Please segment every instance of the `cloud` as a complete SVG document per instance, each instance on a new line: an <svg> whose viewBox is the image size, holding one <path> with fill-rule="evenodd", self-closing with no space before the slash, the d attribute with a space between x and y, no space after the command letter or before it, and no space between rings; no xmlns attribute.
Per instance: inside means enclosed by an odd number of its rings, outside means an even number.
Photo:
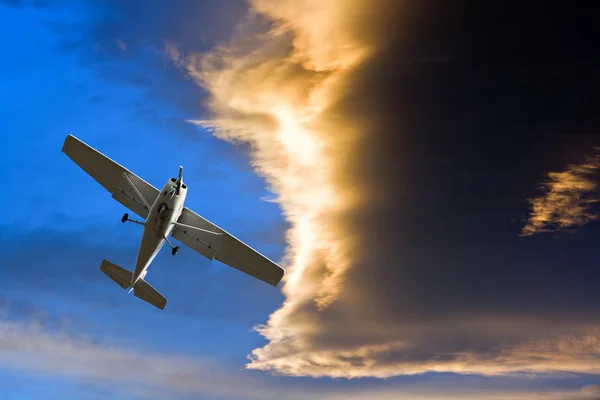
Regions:
<svg viewBox="0 0 600 400"><path fill-rule="evenodd" d="M325 350L303 348L302 344L289 348L291 342L276 342L267 346L264 351L253 353L259 357L253 361L257 364L249 366L261 369L271 369L280 373L292 375L329 376L351 378L374 376L384 378L400 375L411 375L434 371L495 376L526 376L539 374L574 373L600 374L600 364L597 360L600 353L599 341L600 337L595 329L590 332L574 335L556 335L549 338L531 340L517 345L483 351L427 351L425 346L414 346L416 340L370 346L365 346L355 349ZM278 350L284 357L269 359L270 351Z"/></svg>
<svg viewBox="0 0 600 400"><path fill-rule="evenodd" d="M324 6L316 2L285 3L254 2L253 12L280 22L261 36L255 36L253 40L244 35L231 47L222 46L202 58L191 56L187 60L190 74L213 94L211 108L220 112L218 119L195 122L206 127L214 128L218 137L235 142L248 142L252 145L253 165L259 174L265 177L294 226L288 235L293 254L289 254L293 268L304 268L317 250L323 259L314 261L311 273L325 277L316 290L316 301L323 307L335 300L341 277L349 264L346 254L350 245L333 231L335 222L329 220L351 208L357 194L335 181L343 160L356 143L356 128L323 118L343 83L345 74L363 59L369 49L356 41L351 30L343 30L366 4L333 1ZM299 293L308 289L298 287L305 283L295 281L303 272L290 272L285 291ZM333 126L345 134L339 138L330 138L322 133ZM329 26L343 10L348 21L339 21L339 26ZM248 50L247 57L236 54ZM261 24L254 19L251 24ZM268 45L262 46L267 37Z"/></svg>
<svg viewBox="0 0 600 400"><path fill-rule="evenodd" d="M595 396L600 396L600 386L596 385L588 385L581 388L581 393L586 395Z"/></svg>
<svg viewBox="0 0 600 400"><path fill-rule="evenodd" d="M600 167L600 148L596 148L595 153L581 164L568 166L564 172L548 172L546 181L541 186L545 194L529 200L532 207L531 214L522 232L522 236L530 236L537 233L571 229L597 219L599 215L592 211L593 205L599 201L596 193L598 186L596 176Z"/></svg>
<svg viewBox="0 0 600 400"><path fill-rule="evenodd" d="M166 395L172 398L186 398L196 396L218 399L275 399L283 397L295 400L316 399L324 400L353 399L407 400L412 399L448 400L455 399L515 400L541 399L572 400L595 399L599 387L592 385L584 387L578 392L570 390L550 390L539 392L532 390L507 390L490 387L474 387L466 388L453 385L427 389L418 388L413 384L345 389L339 385L309 387L301 383L283 382L267 377L234 370L214 360L157 351L141 347L130 340L112 340L105 337L102 341L94 340L80 332L76 333L64 329L54 330L34 318L30 318L28 322L0 319L0 368L10 369L14 373L32 373L44 378L45 382L51 379L69 379L80 384L86 383L87 391L94 387L124 395L130 398L161 398Z"/></svg>
<svg viewBox="0 0 600 400"><path fill-rule="evenodd" d="M139 398L154 398L169 393L170 397L179 398L196 395L213 398L242 399L272 399L281 398L282 394L291 399L327 399L348 398L363 399L376 397L383 399L438 398L434 391L424 392L408 386L402 396L394 390L379 388L358 388L349 393L337 387L310 388L300 384L287 384L246 372L236 371L212 359L157 351L134 344L134 340L125 338L115 339L104 336L101 341L85 335L80 328L76 332L63 325L57 329L45 320L31 316L21 321L2 318L0 322L0 368L17 373L35 374L47 380L69 378L72 382L85 383L100 388L114 387L118 393ZM495 391L488 389L483 391L492 396ZM469 396L468 391L462 394Z"/></svg>
<svg viewBox="0 0 600 400"><path fill-rule="evenodd" d="M598 373L597 326L590 323L600 301L588 281L599 274L582 263L572 269L569 257L551 248L542 254L515 242L506 226L519 206L518 192L531 178L522 171L532 164L525 149L538 147L542 133L564 125L573 111L572 67L557 63L555 49L539 45L541 33L524 31L527 21L494 7L471 9L380 2L344 1L272 1L253 1L247 20L231 39L205 54L172 47L167 52L210 95L207 106L213 115L193 121L226 141L251 145L251 166L267 181L291 226L287 234L285 302L258 331L269 343L253 351L247 368L294 376L385 377L431 371L490 375L522 373L545 374L559 372ZM512 28L507 34L482 36L477 33L496 21ZM593 253L592 244L579 249L582 261ZM546 148L555 151L560 145L556 139L547 139ZM556 74L552 89L547 89L547 74ZM585 52L570 48L584 61ZM552 35L560 35L547 20ZM535 9L525 11L533 19ZM546 109L537 107L543 99Z"/></svg>
<svg viewBox="0 0 600 400"><path fill-rule="evenodd" d="M97 342L89 339L82 335L66 331L52 333L32 320L27 324L4 320L0 322L0 347L2 351L0 358L0 367L9 368L13 371L32 372L51 377L63 376L79 380L87 380L99 384L117 385L120 392L130 390L134 395L140 389L146 397L157 390L161 393L173 392L177 395L193 394L218 397L259 399L268 398L276 398L277 388L271 392L261 389L261 378L252 378L228 372L215 361L194 359L189 357L156 353L132 346L125 348ZM229 384L234 379L237 385Z"/></svg>

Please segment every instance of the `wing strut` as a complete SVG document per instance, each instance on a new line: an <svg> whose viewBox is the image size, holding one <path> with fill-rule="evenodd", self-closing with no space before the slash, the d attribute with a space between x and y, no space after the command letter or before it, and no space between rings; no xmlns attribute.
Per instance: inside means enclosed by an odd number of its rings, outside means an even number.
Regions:
<svg viewBox="0 0 600 400"><path fill-rule="evenodd" d="M125 171L123 171L122 175L126 180L144 204L147 208L148 210L151 208L147 201L146 200L137 188L130 179Z"/></svg>
<svg viewBox="0 0 600 400"><path fill-rule="evenodd" d="M210 249L214 252L209 256L205 254L200 251L201 254L212 260L216 254L216 250L212 245L193 235L191 233L179 226L176 226L176 230L174 230L174 232L179 231L188 236L192 238L196 241L203 244L204 245L209 249ZM182 241L184 239L174 236L175 237L179 240L183 242L185 243L185 241Z"/></svg>
<svg viewBox="0 0 600 400"><path fill-rule="evenodd" d="M173 222L173 225L180 228L186 228L211 234L218 236L222 236L222 233L215 232L208 230L189 225L184 224L176 222Z"/></svg>

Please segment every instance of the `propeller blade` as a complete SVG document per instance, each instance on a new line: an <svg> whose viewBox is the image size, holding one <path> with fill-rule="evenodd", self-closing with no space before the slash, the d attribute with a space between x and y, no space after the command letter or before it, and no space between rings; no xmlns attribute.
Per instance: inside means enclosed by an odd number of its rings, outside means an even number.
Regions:
<svg viewBox="0 0 600 400"><path fill-rule="evenodd" d="M179 179L177 180L176 187L176 194L179 195L181 186L182 178L182 174L183 168L181 165L179 168Z"/></svg>

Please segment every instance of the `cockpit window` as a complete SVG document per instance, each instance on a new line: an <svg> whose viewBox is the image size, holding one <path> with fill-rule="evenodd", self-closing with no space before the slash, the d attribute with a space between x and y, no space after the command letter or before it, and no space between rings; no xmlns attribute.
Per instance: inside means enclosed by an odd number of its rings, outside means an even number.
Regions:
<svg viewBox="0 0 600 400"><path fill-rule="evenodd" d="M171 180L170 178L171 182L176 182L176 178L171 178Z"/></svg>
<svg viewBox="0 0 600 400"><path fill-rule="evenodd" d="M165 192L164 190L162 194L163 196L167 194L167 193L166 189Z"/></svg>

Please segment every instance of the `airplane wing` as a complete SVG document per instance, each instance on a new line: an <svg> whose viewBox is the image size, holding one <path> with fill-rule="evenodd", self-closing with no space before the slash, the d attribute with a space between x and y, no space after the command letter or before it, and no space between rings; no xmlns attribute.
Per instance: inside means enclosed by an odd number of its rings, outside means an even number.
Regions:
<svg viewBox="0 0 600 400"><path fill-rule="evenodd" d="M284 270L278 265L263 255L222 229L189 209L185 207L178 221L179 225L173 230L172 236L179 241L209 259L215 259L269 284L274 286L278 285L284 274ZM217 233L218 235L209 232Z"/></svg>
<svg viewBox="0 0 600 400"><path fill-rule="evenodd" d="M65 140L62 151L107 190L111 193L113 198L141 217L146 219L151 206L159 194L159 190L154 187L125 168L91 147L72 135L68 135Z"/></svg>

